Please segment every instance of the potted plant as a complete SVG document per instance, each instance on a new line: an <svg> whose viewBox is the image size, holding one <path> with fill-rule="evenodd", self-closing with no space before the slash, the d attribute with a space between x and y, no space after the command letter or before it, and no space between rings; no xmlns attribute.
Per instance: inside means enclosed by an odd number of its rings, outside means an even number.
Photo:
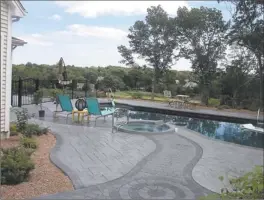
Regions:
<svg viewBox="0 0 264 200"><path fill-rule="evenodd" d="M42 106L43 92L42 90L39 90L35 92L34 97L34 102L36 105L40 105L39 116L40 117L45 117L45 110L43 110Z"/></svg>

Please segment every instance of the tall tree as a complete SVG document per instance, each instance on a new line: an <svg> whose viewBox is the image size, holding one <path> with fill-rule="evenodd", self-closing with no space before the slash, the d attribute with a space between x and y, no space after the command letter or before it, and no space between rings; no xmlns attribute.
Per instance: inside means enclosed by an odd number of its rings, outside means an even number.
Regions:
<svg viewBox="0 0 264 200"><path fill-rule="evenodd" d="M177 46L177 41L174 34L175 31L172 25L173 20L167 14L160 6L155 7L151 7L147 9L147 15L144 21L136 21L133 26L129 28L129 32L128 36L129 42L129 48L122 45L117 47L119 52L123 58L121 62L127 65L134 66L138 66L135 61L135 55L142 59L150 66L154 68L154 73L152 83L152 99L154 98L155 86L157 81L163 73L165 71L173 65L176 58L174 55L174 51Z"/></svg>
<svg viewBox="0 0 264 200"><path fill-rule="evenodd" d="M177 32L180 36L181 46L180 51L180 55L187 59L191 61L194 74L198 79L199 85L202 92L202 102L206 105L208 105L210 86L216 75L218 65L218 61L222 59L224 55L226 49L225 40L225 33L228 28L228 24L223 19L221 11L215 9L203 7L197 8L193 8L189 10L185 7L178 9L177 16L175 19L175 24L177 28Z"/></svg>
<svg viewBox="0 0 264 200"><path fill-rule="evenodd" d="M232 46L231 50L232 50L229 56L230 56L231 63L226 64L226 68L225 73L222 77L221 81L222 85L222 92L223 94L231 96L233 100L232 103L233 107L236 107L245 96L246 95L245 90L246 87L251 83L253 75L253 73L251 78L250 76L250 72L251 74L256 64L254 56L250 51L244 48L238 48L238 46Z"/></svg>
<svg viewBox="0 0 264 200"><path fill-rule="evenodd" d="M235 11L232 16L233 24L232 24L230 33L228 35L230 43L235 43L243 47L245 47L253 53L256 57L258 64L257 71L259 75L260 81L260 106L261 110L263 107L264 73L264 0L224 0L232 3L235 5ZM223 0L217 0L222 2Z"/></svg>

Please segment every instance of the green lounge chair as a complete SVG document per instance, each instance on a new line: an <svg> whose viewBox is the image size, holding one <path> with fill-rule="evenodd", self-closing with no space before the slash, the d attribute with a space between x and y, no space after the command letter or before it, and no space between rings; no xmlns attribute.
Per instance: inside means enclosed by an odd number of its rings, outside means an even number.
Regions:
<svg viewBox="0 0 264 200"><path fill-rule="evenodd" d="M69 96L61 95L56 96L58 97L58 100L61 107L62 111L59 112L68 112L67 117L67 122L68 120L68 116L73 113L71 112L75 109L73 107L70 99ZM56 112L58 112L57 110Z"/></svg>
<svg viewBox="0 0 264 200"><path fill-rule="evenodd" d="M89 115L94 115L96 116L95 121L95 127L96 125L96 120L100 117L104 117L104 120L106 116L112 115L112 127L114 124L113 125L114 121L114 115L115 109L114 107L110 108L107 108L103 110L100 109L100 106L98 101L97 98L86 98L87 106L88 111Z"/></svg>

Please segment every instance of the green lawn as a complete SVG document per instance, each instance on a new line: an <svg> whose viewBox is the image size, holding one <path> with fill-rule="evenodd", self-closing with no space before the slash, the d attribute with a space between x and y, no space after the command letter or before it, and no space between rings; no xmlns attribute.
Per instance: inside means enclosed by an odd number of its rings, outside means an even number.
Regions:
<svg viewBox="0 0 264 200"><path fill-rule="evenodd" d="M122 91L114 93L114 97L117 98L135 99L151 100L151 92L135 91ZM155 93L154 100L157 101L167 102L170 99L165 97L164 98L163 94L161 94Z"/></svg>

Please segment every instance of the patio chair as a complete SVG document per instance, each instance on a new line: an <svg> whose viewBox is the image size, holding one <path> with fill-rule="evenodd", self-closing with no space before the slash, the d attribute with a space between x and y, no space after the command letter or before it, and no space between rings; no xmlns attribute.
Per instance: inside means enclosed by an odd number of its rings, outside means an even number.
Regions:
<svg viewBox="0 0 264 200"><path fill-rule="evenodd" d="M112 126L115 124L113 124L114 122L114 115L115 109L113 101L112 102L113 107L104 109L105 110L101 110L100 107L99 103L97 98L86 98L88 113L96 116L95 121L95 127L96 125L96 120L101 117L104 117L104 121L106 116L112 115Z"/></svg>
<svg viewBox="0 0 264 200"><path fill-rule="evenodd" d="M61 95L56 96L58 97L58 101L61 107L62 111L54 111L57 112L68 112L67 115L67 120L68 122L68 117L71 113L72 115L72 112L74 109L72 105L72 103L69 97L70 96Z"/></svg>

